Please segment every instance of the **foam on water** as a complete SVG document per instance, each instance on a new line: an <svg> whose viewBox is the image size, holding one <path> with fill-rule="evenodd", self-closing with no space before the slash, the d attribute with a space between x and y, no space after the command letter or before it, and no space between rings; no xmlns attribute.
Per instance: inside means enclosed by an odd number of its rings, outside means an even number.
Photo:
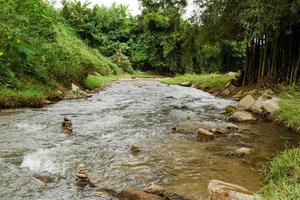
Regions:
<svg viewBox="0 0 300 200"><path fill-rule="evenodd" d="M53 152L52 154L51 149L40 149L33 153L31 153L25 156L21 165L21 167L25 167L35 172L40 172L57 173L59 172L59 167L55 164Z"/></svg>

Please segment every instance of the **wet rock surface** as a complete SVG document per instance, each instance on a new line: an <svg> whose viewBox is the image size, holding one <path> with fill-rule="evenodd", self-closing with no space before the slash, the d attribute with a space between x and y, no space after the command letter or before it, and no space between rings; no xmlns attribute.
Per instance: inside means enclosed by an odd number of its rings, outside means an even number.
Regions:
<svg viewBox="0 0 300 200"><path fill-rule="evenodd" d="M249 191L245 188L238 185L233 184L218 180L211 180L209 183L208 188L209 196L208 200L253 200L256 198L255 197L252 192Z"/></svg>
<svg viewBox="0 0 300 200"><path fill-rule="evenodd" d="M229 121L236 122L242 122L253 121L257 119L249 112L245 111L244 111L238 111L234 112L229 118Z"/></svg>

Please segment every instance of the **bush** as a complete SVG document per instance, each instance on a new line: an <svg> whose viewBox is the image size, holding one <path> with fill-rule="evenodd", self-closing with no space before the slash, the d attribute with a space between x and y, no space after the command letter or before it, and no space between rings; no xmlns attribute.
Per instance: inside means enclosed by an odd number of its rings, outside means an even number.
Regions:
<svg viewBox="0 0 300 200"><path fill-rule="evenodd" d="M68 26L58 12L53 9L48 3L42 0L14 0L8 1L0 0L0 81L4 86L16 88L23 85L22 80L30 79L34 79L45 85L53 85L57 81L65 83L72 81L82 82L89 72L96 71L102 74L109 74L118 72L117 66L110 61L110 59L104 57L96 50L89 47L77 37L73 29Z"/></svg>
<svg viewBox="0 0 300 200"><path fill-rule="evenodd" d="M131 63L128 58L128 57L121 53L121 50L118 50L115 55L114 54L111 58L113 63L115 63L119 68L124 70L124 72L132 74L133 73L133 69Z"/></svg>

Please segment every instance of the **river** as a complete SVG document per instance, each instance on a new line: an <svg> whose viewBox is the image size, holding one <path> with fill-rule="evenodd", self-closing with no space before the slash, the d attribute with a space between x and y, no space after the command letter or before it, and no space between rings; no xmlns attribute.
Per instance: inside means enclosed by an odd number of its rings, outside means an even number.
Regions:
<svg viewBox="0 0 300 200"><path fill-rule="evenodd" d="M222 111L228 105L235 105L236 102L215 97L205 92L192 88L165 85L156 80L135 80L131 81L119 81L112 84L88 99L64 101L38 109L19 109L0 112L0 169L1 173L0 186L0 199L109 199L91 189L79 190L75 184L75 171L78 164L82 162L86 164L88 175L98 187L109 188L118 191L125 187L133 187L141 189L152 182L164 186L167 191L176 193L193 200L199 200L207 198L207 184L210 179L217 179L241 185L252 191L257 191L262 184L259 169L268 162L270 157L275 155L279 151L296 144L299 140L291 131L268 122L243 123L239 125L242 130L241 134L233 137L222 137L210 142L198 142L195 134L172 134L171 127L179 127L191 130L205 126L216 126L226 122ZM244 158L228 158L221 155L224 151L245 146L251 148L254 153ZM61 122L65 116L70 117L74 123L75 134L70 136L64 133L61 127ZM132 144L138 144L142 151L138 154L132 155L129 149ZM53 180L46 184L36 178L40 174L50 176Z"/></svg>

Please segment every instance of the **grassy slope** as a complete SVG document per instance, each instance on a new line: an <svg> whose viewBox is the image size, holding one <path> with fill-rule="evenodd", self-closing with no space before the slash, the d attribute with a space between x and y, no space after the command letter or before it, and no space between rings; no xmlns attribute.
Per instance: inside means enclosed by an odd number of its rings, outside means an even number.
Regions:
<svg viewBox="0 0 300 200"><path fill-rule="evenodd" d="M87 75L92 72L96 72L103 75L116 74L120 72L117 66L108 59L103 56L96 50L90 48L82 41L77 36L70 26L66 24L62 17L50 6L39 0L25 0L22 2L14 0L10 1L0 0L0 62L0 107L38 106L48 98L57 97L56 83L62 83L65 87L69 87L71 82L75 82L83 85ZM21 2L22 7L18 6Z"/></svg>

